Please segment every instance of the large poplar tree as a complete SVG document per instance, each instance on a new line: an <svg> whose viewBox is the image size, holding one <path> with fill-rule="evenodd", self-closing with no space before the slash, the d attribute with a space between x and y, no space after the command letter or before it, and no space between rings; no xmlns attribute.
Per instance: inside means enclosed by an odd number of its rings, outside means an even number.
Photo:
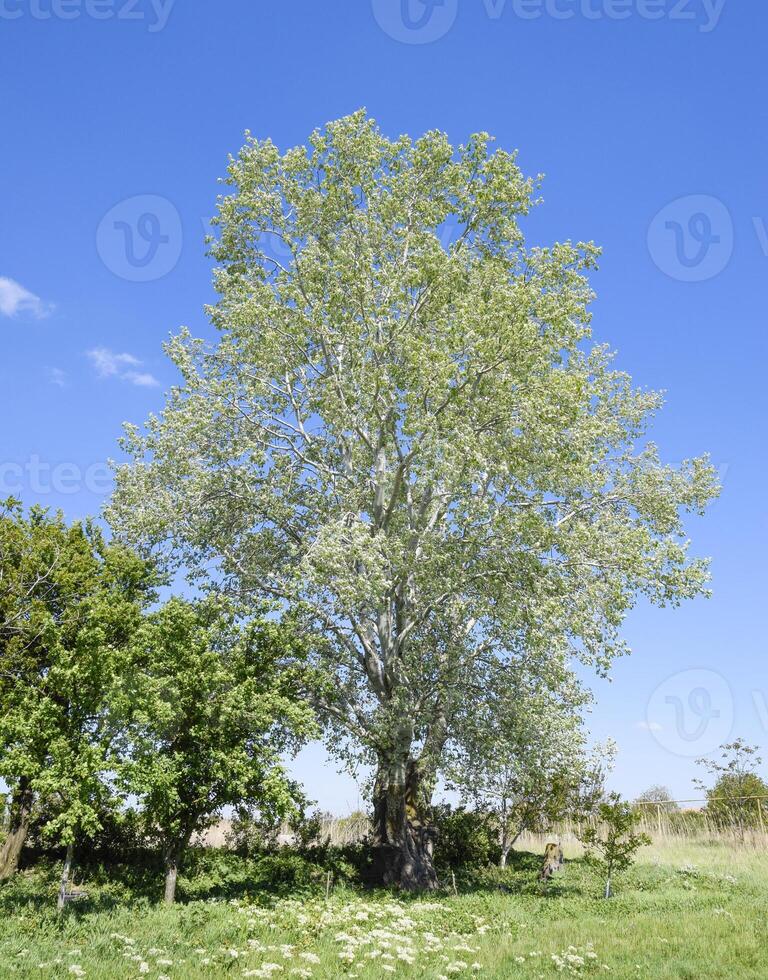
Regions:
<svg viewBox="0 0 768 980"><path fill-rule="evenodd" d="M622 648L618 628L639 592L658 603L677 602L705 589L707 562L689 558L680 511L700 511L716 490L706 458L666 467L643 437L647 420L661 405L659 394L636 390L603 347L591 347L588 306L592 295L586 276L599 254L590 243L526 247L520 223L535 201L538 181L525 178L511 153L492 149L483 133L455 149L440 132L388 140L362 111L313 132L307 144L281 154L271 142L251 138L230 164L211 246L219 301L208 310L219 340L211 346L182 332L167 347L183 378L161 416L127 432L125 447L134 461L120 467L110 516L116 530L161 546L195 573L207 573L246 596L272 596L304 627L318 662L336 681L316 697L340 751L358 751L377 768L373 796L377 852L384 879L413 888L435 884L429 806L432 787L459 706L482 682L489 657L501 664L520 660L544 675L573 656L602 670Z"/></svg>

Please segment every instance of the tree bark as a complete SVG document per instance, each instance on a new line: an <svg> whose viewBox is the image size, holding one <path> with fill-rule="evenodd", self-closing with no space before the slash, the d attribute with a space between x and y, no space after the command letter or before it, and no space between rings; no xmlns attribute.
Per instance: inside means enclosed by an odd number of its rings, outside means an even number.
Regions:
<svg viewBox="0 0 768 980"><path fill-rule="evenodd" d="M500 849L499 868L506 868L509 854L525 828L525 823L520 824L514 829L510 828L511 819L505 803L503 803L501 812L499 838Z"/></svg>
<svg viewBox="0 0 768 980"><path fill-rule="evenodd" d="M164 900L166 904L174 904L175 898L178 870L178 864L176 860L166 861L165 887L164 894Z"/></svg>
<svg viewBox="0 0 768 980"><path fill-rule="evenodd" d="M431 788L420 769L418 761L409 756L401 760L380 759L374 790L374 868L377 878L386 885L395 885L405 890L412 891L434 889L439 885L433 859L435 830L431 823L429 811Z"/></svg>
<svg viewBox="0 0 768 980"><path fill-rule="evenodd" d="M27 837L31 820L33 797L30 787L29 779L22 777L13 795L10 811L10 823L8 833L0 851L0 881L6 880L12 877L18 868L23 847Z"/></svg>
<svg viewBox="0 0 768 980"><path fill-rule="evenodd" d="M509 825L509 816L507 811L506 802L502 801L500 817L500 822L499 839L500 849L499 868L506 868L508 857L512 844L510 840Z"/></svg>
<svg viewBox="0 0 768 980"><path fill-rule="evenodd" d="M186 839L174 842L166 846L164 853L165 879L164 900L166 904L173 904L175 900L177 882L179 866L185 850L189 842L189 836Z"/></svg>
<svg viewBox="0 0 768 980"><path fill-rule="evenodd" d="M67 847L60 883L57 904L59 912L63 910L66 904L66 898L68 887L74 856L74 847L73 843L69 843Z"/></svg>

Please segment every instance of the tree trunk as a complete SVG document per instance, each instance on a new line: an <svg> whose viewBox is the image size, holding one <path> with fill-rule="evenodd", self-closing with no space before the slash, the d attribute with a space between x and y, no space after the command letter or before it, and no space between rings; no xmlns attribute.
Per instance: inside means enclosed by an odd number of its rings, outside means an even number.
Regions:
<svg viewBox="0 0 768 980"><path fill-rule="evenodd" d="M176 841L166 846L164 853L165 881L164 900L166 904L173 904L175 901L176 889L179 866L188 842L189 838L185 840Z"/></svg>
<svg viewBox="0 0 768 980"><path fill-rule="evenodd" d="M57 906L60 913L66 905L66 897L68 889L69 880L72 868L74 856L74 847L73 843L68 843L60 882Z"/></svg>
<svg viewBox="0 0 768 980"><path fill-rule="evenodd" d="M509 823L506 802L502 797L499 818L499 839L500 849L499 868L506 868L508 855L510 848L508 841L508 825Z"/></svg>
<svg viewBox="0 0 768 980"><path fill-rule="evenodd" d="M408 757L403 761L380 760L374 791L374 867L377 878L386 885L395 885L409 891L435 889L438 884L433 858L435 832L429 817L430 787L415 758Z"/></svg>
<svg viewBox="0 0 768 980"><path fill-rule="evenodd" d="M178 863L173 859L172 861L166 861L165 887L164 896L164 900L166 904L174 904L175 898L178 870Z"/></svg>
<svg viewBox="0 0 768 980"><path fill-rule="evenodd" d="M7 880L14 875L18 867L22 851L30 826L33 801L33 795L30 789L29 781L26 777L22 777L13 796L10 811L10 821L8 833L0 851L0 881Z"/></svg>
<svg viewBox="0 0 768 980"><path fill-rule="evenodd" d="M510 821L506 813L502 811L499 840L501 851L499 862L499 868L505 868L507 864L509 854L522 833L524 828L524 824L519 825L516 830L511 830L509 825Z"/></svg>

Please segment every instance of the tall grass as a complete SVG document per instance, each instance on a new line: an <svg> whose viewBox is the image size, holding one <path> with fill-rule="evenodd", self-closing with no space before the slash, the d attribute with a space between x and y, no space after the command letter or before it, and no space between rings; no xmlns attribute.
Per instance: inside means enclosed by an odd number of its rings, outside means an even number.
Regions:
<svg viewBox="0 0 768 980"><path fill-rule="evenodd" d="M740 827L726 824L701 810L681 810L669 812L651 805L641 809L638 829L649 835L655 844L685 843L722 846L737 849L768 851L768 829L759 827L755 818L755 826ZM582 850L579 841L582 831L590 822L566 819L539 833L524 832L519 839L518 846L521 850L542 851L549 841L558 840L572 856L580 856ZM321 822L320 838L340 847L362 841L372 830L366 814L356 813L346 817L325 817ZM285 841L290 838L290 829L285 827L281 836Z"/></svg>

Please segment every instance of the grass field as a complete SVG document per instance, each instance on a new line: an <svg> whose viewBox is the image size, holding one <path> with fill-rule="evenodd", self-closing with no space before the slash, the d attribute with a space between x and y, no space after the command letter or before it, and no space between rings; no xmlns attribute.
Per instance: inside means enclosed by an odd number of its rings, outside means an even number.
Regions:
<svg viewBox="0 0 768 980"><path fill-rule="evenodd" d="M546 892L535 881L540 857L520 850L508 871L464 871L455 878L457 891L419 900L337 884L326 899L323 876L272 899L244 876L231 875L226 888L199 870L180 883L186 900L169 910L126 882L88 880L89 900L59 916L54 911L56 867L44 866L23 873L0 890L0 977L166 978L255 977L266 978L336 978L489 976L494 977L606 976L621 978L768 978L768 948L762 931L768 909L768 855L764 850L709 844L660 842L644 851L636 867L616 882L616 897L607 901L600 898L600 881L575 855Z"/></svg>

